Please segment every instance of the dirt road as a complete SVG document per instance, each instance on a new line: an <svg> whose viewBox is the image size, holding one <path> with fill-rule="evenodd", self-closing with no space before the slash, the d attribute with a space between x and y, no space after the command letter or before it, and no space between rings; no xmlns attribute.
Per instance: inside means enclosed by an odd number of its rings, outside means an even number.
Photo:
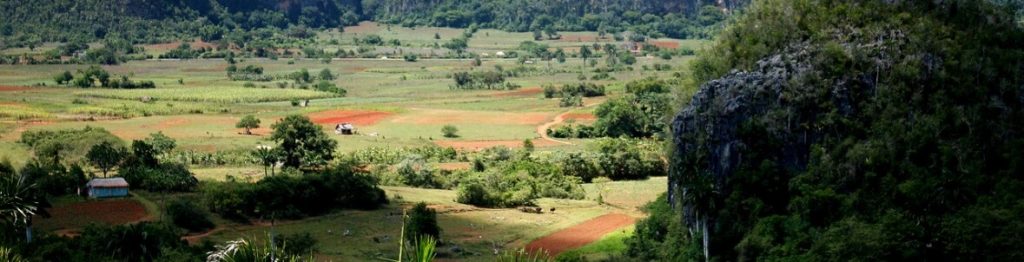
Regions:
<svg viewBox="0 0 1024 262"><path fill-rule="evenodd" d="M531 253L540 250L546 251L553 257L565 251L581 247L588 244L601 239L605 235L621 228L634 224L636 220L636 218L623 214L613 213L601 216L553 233L533 241L526 245L526 250Z"/></svg>

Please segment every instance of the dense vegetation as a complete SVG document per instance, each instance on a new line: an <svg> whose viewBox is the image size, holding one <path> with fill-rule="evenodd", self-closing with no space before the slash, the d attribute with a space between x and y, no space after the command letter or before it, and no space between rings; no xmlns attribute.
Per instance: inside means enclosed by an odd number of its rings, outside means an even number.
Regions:
<svg viewBox="0 0 1024 262"><path fill-rule="evenodd" d="M676 205L655 204L652 217L640 225L631 246L633 256L657 260L970 260L1021 260L1022 232L1021 148L1024 117L1024 51L1019 43L1024 34L1011 9L984 1L894 1L770 0L755 3L739 21L721 34L716 45L694 62L693 83L702 87L673 122L674 140L668 201Z"/></svg>
<svg viewBox="0 0 1024 262"><path fill-rule="evenodd" d="M4 20L0 22L0 36L5 46L34 47L43 42L69 42L73 40L90 41L98 39L126 39L138 43L150 43L197 37L207 41L226 39L233 41L271 32L279 32L299 39L313 36L311 28L334 28L346 25L353 25L362 20L372 20L409 26L483 27L523 32L545 32L552 36L554 31L597 31L608 34L630 31L643 35L682 38L707 38L725 18L723 11L715 7L716 1L703 0L671 1L636 1L614 0L590 1L545 1L527 0L505 1L456 1L446 0L424 1L366 1L344 0L280 1L242 1L224 0L204 1L186 0L130 1L126 0L108 1L89 0L84 1L46 0L42 1L5 1L0 4ZM724 8L735 9L745 4L746 0L724 1Z"/></svg>
<svg viewBox="0 0 1024 262"><path fill-rule="evenodd" d="M341 164L313 174L280 174L263 179L255 183L235 181L205 184L203 191L204 202L213 212L228 218L243 220L250 218L264 219L283 218L299 218L307 216L323 214L329 211L346 208L373 209L387 202L384 192L376 186L376 180L357 171L351 166Z"/></svg>

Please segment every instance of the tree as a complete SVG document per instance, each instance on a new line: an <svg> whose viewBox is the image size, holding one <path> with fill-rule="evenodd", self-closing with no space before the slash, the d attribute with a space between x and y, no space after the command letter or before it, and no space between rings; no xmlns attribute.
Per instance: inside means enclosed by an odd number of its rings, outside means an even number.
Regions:
<svg viewBox="0 0 1024 262"><path fill-rule="evenodd" d="M543 40L543 35L540 29L533 31L533 38L537 41Z"/></svg>
<svg viewBox="0 0 1024 262"><path fill-rule="evenodd" d="M535 147L535 146L531 139L525 139L523 142L523 147L526 151L530 152L534 151Z"/></svg>
<svg viewBox="0 0 1024 262"><path fill-rule="evenodd" d="M37 188L36 184L29 181L27 176L23 175L16 175L12 170L4 170L0 172L0 217L4 222L16 227L25 226L26 232L26 240L31 242L32 238L32 220L33 216L37 215L50 216L45 210L49 205L45 198Z"/></svg>
<svg viewBox="0 0 1024 262"><path fill-rule="evenodd" d="M132 149L132 157L135 162L128 161L131 165L140 164L146 167L157 167L159 163L156 157L157 152L152 145L142 140L134 140L131 145Z"/></svg>
<svg viewBox="0 0 1024 262"><path fill-rule="evenodd" d="M107 177L108 171L120 164L124 157L124 150L107 141L104 141L93 146L87 154L88 161L102 171L104 177Z"/></svg>
<svg viewBox="0 0 1024 262"><path fill-rule="evenodd" d="M154 150L156 154L160 155L168 153L176 147L176 142L174 139L167 136L162 133L162 131L158 131L157 133L151 133L149 137L145 139L145 142L153 146Z"/></svg>
<svg viewBox="0 0 1024 262"><path fill-rule="evenodd" d="M326 68L319 72L318 78L321 80L326 80L331 81L329 80L334 80L335 78L331 71L327 68Z"/></svg>
<svg viewBox="0 0 1024 262"><path fill-rule="evenodd" d="M458 130L455 126L451 125L444 125L441 130L443 134L444 137L450 138L454 138L458 137L458 133L457 135Z"/></svg>
<svg viewBox="0 0 1024 262"><path fill-rule="evenodd" d="M408 214L408 220L405 227L405 237L408 241L413 242L424 236L429 236L435 239L439 239L441 229L439 227L437 223L435 210L428 208L424 202L419 202L412 208L410 210Z"/></svg>
<svg viewBox="0 0 1024 262"><path fill-rule="evenodd" d="M274 176L274 168L280 160L279 152L268 146L261 145L256 148L252 153L252 155L258 163L264 167L265 171L265 176Z"/></svg>
<svg viewBox="0 0 1024 262"><path fill-rule="evenodd" d="M553 39L558 39L561 37L560 36L555 29L551 26L548 26L544 28L544 32L548 37L548 39L555 40Z"/></svg>
<svg viewBox="0 0 1024 262"><path fill-rule="evenodd" d="M251 129L259 128L261 121L253 115L247 115L241 119L237 124L236 122L236 128L245 128L245 135L251 135Z"/></svg>
<svg viewBox="0 0 1024 262"><path fill-rule="evenodd" d="M278 142L281 155L283 162L282 167L305 168L323 165L334 158L334 151L338 143L329 137L323 132L322 127L312 122L308 117L301 115L289 115L278 122L272 125L273 131L271 140Z"/></svg>
<svg viewBox="0 0 1024 262"><path fill-rule="evenodd" d="M593 54L591 50L588 46L585 45L581 47L579 53L580 55L583 59L584 64L586 64L588 58L590 58Z"/></svg>
<svg viewBox="0 0 1024 262"><path fill-rule="evenodd" d="M62 84L60 85L66 84L70 84L72 79L73 79L73 75L68 71L66 70L62 73L58 74L54 76L54 81L58 84Z"/></svg>
<svg viewBox="0 0 1024 262"><path fill-rule="evenodd" d="M566 54L562 48L558 48L554 54L557 59L558 62L561 63L565 63L566 59Z"/></svg>

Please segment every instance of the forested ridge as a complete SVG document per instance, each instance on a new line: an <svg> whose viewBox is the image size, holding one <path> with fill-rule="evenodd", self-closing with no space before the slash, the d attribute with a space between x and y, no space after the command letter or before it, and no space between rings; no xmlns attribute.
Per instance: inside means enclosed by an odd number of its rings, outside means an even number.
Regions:
<svg viewBox="0 0 1024 262"><path fill-rule="evenodd" d="M522 32L550 29L562 31L591 31L614 32L631 31L651 36L666 36L678 38L705 38L710 36L724 16L745 4L747 0L714 1L706 0L664 1L610 0L572 1L509 0L497 1L474 0L470 1L438 0L423 1L401 0L314 0L292 1L263 0L255 1L223 0L61 0L15 1L0 1L0 12L4 18L0 23L0 33L6 46L23 46L27 43L77 40L88 41L106 38L110 33L137 42L155 42L192 37L202 37L208 40L215 40L233 30L284 29L292 27L329 28L355 24L362 20L372 20L408 26L439 26L462 27L476 26Z"/></svg>
<svg viewBox="0 0 1024 262"><path fill-rule="evenodd" d="M1024 48L1019 43L1024 36L1016 7L1005 1L906 1L768 0L755 2L738 21L720 34L715 45L692 63L693 77L689 87L697 90L692 99L684 101L673 122L669 196L651 206L652 217L638 224L636 236L630 240L630 255L647 260L672 261L712 260L729 261L905 261L909 260L968 261L980 260L1015 261L1023 259L1024 180L1021 176L1024 142Z"/></svg>

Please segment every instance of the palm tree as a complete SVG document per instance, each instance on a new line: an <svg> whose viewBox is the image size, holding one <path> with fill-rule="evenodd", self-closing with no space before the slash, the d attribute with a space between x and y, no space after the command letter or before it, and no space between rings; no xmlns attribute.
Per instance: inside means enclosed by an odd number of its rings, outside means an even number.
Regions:
<svg viewBox="0 0 1024 262"><path fill-rule="evenodd" d="M48 203L37 189L35 184L28 181L26 176L22 175L17 175L9 172L7 173L0 173L0 217L5 222L10 223L15 226L25 226L26 230L26 240L31 243L32 237L32 217L38 214L48 218L49 214L42 208L48 207Z"/></svg>
<svg viewBox="0 0 1024 262"><path fill-rule="evenodd" d="M286 254L282 249L277 249L273 248L273 243L269 239L264 243L258 243L252 240L243 239L228 241L225 245L217 246L217 250L208 253L207 261L212 262L251 262L249 261L287 262L314 261L310 258L304 258L300 256Z"/></svg>

